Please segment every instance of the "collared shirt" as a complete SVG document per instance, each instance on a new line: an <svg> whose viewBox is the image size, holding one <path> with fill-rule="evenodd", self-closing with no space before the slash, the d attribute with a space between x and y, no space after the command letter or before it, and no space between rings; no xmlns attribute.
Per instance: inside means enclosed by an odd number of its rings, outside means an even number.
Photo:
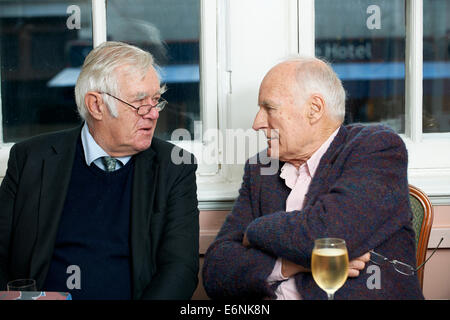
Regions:
<svg viewBox="0 0 450 320"><path fill-rule="evenodd" d="M85 161L89 167L93 161L96 166L105 171L106 169L101 159L102 157L109 156L96 142L90 133L86 122L85 122L81 131L81 139L85 157ZM115 157L118 161L117 160L115 171L125 165L131 158L131 156L127 156L125 157Z"/></svg>
<svg viewBox="0 0 450 320"><path fill-rule="evenodd" d="M297 169L295 166L290 163L286 162L281 169L280 177L285 180L285 184L291 189L291 191L286 201L286 212L303 209L304 199L312 179L319 165L320 161L340 129L338 127L331 135L309 159ZM266 280L269 284L278 281L283 281L278 287L275 292L278 300L298 300L302 299L300 294L297 290L294 277L287 278L281 274L282 259L279 257L270 276Z"/></svg>

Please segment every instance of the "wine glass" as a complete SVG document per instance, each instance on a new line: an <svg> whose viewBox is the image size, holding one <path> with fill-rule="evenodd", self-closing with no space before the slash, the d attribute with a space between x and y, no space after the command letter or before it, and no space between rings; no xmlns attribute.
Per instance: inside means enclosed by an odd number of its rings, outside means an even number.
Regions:
<svg viewBox="0 0 450 320"><path fill-rule="evenodd" d="M312 253L312 260L311 264L312 276L319 287L326 292L329 300L333 300L335 292L344 285L348 275L348 266L349 264L347 248L344 240L336 238L323 238L315 240L315 244Z"/></svg>
<svg viewBox="0 0 450 320"><path fill-rule="evenodd" d="M18 280L14 280L7 283L7 290L10 291L36 291L36 283L34 279L16 279Z"/></svg>

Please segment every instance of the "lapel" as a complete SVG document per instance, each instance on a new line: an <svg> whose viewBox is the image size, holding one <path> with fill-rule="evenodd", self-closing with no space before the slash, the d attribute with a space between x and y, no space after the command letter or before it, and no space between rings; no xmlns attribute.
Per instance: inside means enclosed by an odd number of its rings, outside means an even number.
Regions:
<svg viewBox="0 0 450 320"><path fill-rule="evenodd" d="M333 174L332 168L334 163L339 155L344 145L345 140L347 136L348 130L343 126L341 126L336 136L332 142L330 146L321 159L318 167L309 187L307 194L305 196L305 207L308 202L314 202L319 195L327 191L332 185L336 178Z"/></svg>
<svg viewBox="0 0 450 320"><path fill-rule="evenodd" d="M145 151L140 153L135 156L135 165L133 179L131 213L131 225L130 232L131 264L133 287L133 298L135 299L140 297L145 288L144 286L150 282L151 272L148 268L152 269L154 264L152 260L150 237L150 223L153 207L158 176L157 174L159 166L155 153L151 147ZM147 269L143 270L146 265Z"/></svg>
<svg viewBox="0 0 450 320"><path fill-rule="evenodd" d="M81 130L81 126L67 131L60 138L50 145L50 151L42 158L42 171L39 202L37 232L30 264L30 277L36 279L37 283L38 289L42 287L46 277L53 253L60 219L62 212L70 180L75 155L77 139L79 138Z"/></svg>
<svg viewBox="0 0 450 320"><path fill-rule="evenodd" d="M291 190L285 184L284 179L280 178L281 169L285 162L278 161L278 170L275 174L265 175L260 175L261 181L261 189L259 190L260 208L261 215L265 215L270 214L274 212L286 210L286 200ZM260 167L256 169L260 171ZM280 202L280 198L284 200Z"/></svg>

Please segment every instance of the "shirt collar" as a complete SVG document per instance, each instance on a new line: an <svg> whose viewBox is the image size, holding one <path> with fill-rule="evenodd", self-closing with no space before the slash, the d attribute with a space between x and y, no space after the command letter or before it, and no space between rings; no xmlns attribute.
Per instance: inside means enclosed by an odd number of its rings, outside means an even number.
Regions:
<svg viewBox="0 0 450 320"><path fill-rule="evenodd" d="M81 131L81 139L85 157L85 161L89 167L93 161L105 156L109 156L96 142L90 133L86 122L85 122ZM124 157L114 157L118 160L124 165L131 159L131 156Z"/></svg>
<svg viewBox="0 0 450 320"><path fill-rule="evenodd" d="M339 128L333 132L330 136L312 156L307 160L307 164L311 177L314 176L316 170L319 164L322 157L325 153L331 144L337 134L339 130Z"/></svg>

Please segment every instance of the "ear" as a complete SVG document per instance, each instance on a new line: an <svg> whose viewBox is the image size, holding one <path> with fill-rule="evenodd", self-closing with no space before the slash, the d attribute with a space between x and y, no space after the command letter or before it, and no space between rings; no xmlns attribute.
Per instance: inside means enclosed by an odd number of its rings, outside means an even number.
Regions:
<svg viewBox="0 0 450 320"><path fill-rule="evenodd" d="M93 119L98 120L102 120L103 116L103 114L107 108L106 107L105 103L102 98L101 94L97 92L89 91L85 96L85 104L87 108L87 110L90 114Z"/></svg>
<svg viewBox="0 0 450 320"><path fill-rule="evenodd" d="M308 107L308 112L307 116L311 124L317 123L322 117L325 111L325 102L323 96L319 94L312 94L310 98Z"/></svg>

